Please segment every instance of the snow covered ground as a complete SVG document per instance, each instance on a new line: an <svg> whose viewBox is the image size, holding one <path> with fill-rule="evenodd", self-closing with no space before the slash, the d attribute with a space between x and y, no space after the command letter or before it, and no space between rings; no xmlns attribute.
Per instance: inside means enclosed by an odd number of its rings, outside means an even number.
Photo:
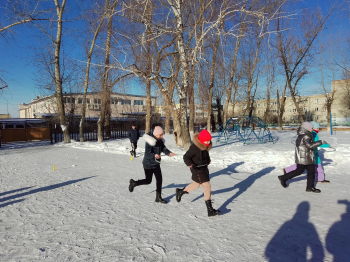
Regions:
<svg viewBox="0 0 350 262"><path fill-rule="evenodd" d="M131 162L129 153L131 144L125 139L101 143L93 142L50 145L46 143L6 144L0 150L0 261L201 261L279 261L284 262L307 261L350 261L350 202L349 189L350 131L338 132L332 136L327 132L320 132L320 138L329 142L337 150L325 149L320 151L324 161L326 177L332 183L316 185L322 190L322 194L306 193L306 174L291 180L287 189L282 188L277 178L282 172L282 168L294 163L294 146L291 142L296 138L295 131L273 132L276 143L242 145L242 143L214 144L211 154L212 162L210 166L213 206L223 211L219 217L208 218L201 188L183 197L181 204L175 201L175 188L181 188L191 182L190 170L182 161L183 149L175 147L172 136L165 136L167 147L178 155L173 158L162 156L163 186L163 196L169 203L165 205L155 203L155 180L151 185L136 187L133 193L128 192L129 179L144 179L142 164L144 142L139 142L138 157Z"/></svg>

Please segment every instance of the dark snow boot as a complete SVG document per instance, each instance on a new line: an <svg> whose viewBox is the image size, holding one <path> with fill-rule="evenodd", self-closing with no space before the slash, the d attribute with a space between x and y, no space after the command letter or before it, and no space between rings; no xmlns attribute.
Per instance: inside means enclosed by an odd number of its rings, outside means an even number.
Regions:
<svg viewBox="0 0 350 262"><path fill-rule="evenodd" d="M132 180L134 179L130 179L129 184L130 182L129 187L129 191L132 192L133 192L135 186L136 188L137 185L136 181Z"/></svg>
<svg viewBox="0 0 350 262"><path fill-rule="evenodd" d="M180 202L181 200L182 195L184 194L188 194L188 192L184 191L184 187L183 189L177 188L176 191L176 198L177 202Z"/></svg>
<svg viewBox="0 0 350 262"><path fill-rule="evenodd" d="M321 193L321 190L318 189L314 187L310 188L308 188L307 187L306 192Z"/></svg>
<svg viewBox="0 0 350 262"><path fill-rule="evenodd" d="M155 202L165 204L167 204L167 200L166 202L163 198L162 200L161 193L158 193L157 191L156 196Z"/></svg>
<svg viewBox="0 0 350 262"><path fill-rule="evenodd" d="M220 210L215 210L212 206L212 201L210 200L206 200L208 201L205 201L207 207L208 213L208 215L209 217L218 215L220 212Z"/></svg>
<svg viewBox="0 0 350 262"><path fill-rule="evenodd" d="M282 176L278 176L278 180L279 179L282 186L282 187L287 188L287 186L286 181L282 179Z"/></svg>

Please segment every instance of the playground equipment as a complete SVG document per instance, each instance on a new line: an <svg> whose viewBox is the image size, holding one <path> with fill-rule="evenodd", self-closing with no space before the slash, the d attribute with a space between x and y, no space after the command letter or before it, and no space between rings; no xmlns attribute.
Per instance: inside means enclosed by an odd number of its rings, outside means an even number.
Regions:
<svg viewBox="0 0 350 262"><path fill-rule="evenodd" d="M237 140L242 141L244 145L254 143L259 143L264 144L262 143L270 142L274 143L272 136L268 127L259 117L255 116L241 116L237 117L228 119L225 123L220 126L219 130L220 132L216 141L218 143L227 143L232 140L233 141Z"/></svg>

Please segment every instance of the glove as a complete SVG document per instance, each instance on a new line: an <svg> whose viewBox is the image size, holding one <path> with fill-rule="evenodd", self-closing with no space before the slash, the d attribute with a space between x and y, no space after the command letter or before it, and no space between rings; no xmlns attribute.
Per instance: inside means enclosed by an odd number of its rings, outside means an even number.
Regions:
<svg viewBox="0 0 350 262"><path fill-rule="evenodd" d="M193 164L189 167L192 169L198 169L197 166L198 165Z"/></svg>
<svg viewBox="0 0 350 262"><path fill-rule="evenodd" d="M329 144L324 140L322 140L322 144Z"/></svg>

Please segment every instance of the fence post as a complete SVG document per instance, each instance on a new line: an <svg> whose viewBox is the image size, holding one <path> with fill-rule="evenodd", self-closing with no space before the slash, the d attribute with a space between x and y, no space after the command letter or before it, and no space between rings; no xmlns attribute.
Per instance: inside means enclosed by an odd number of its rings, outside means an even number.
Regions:
<svg viewBox="0 0 350 262"><path fill-rule="evenodd" d="M52 123L51 121L49 125L50 129L50 132L51 144L53 144L52 131Z"/></svg>
<svg viewBox="0 0 350 262"><path fill-rule="evenodd" d="M330 113L330 127L331 135L333 135L333 132L332 127L333 129L332 122L332 113Z"/></svg>

